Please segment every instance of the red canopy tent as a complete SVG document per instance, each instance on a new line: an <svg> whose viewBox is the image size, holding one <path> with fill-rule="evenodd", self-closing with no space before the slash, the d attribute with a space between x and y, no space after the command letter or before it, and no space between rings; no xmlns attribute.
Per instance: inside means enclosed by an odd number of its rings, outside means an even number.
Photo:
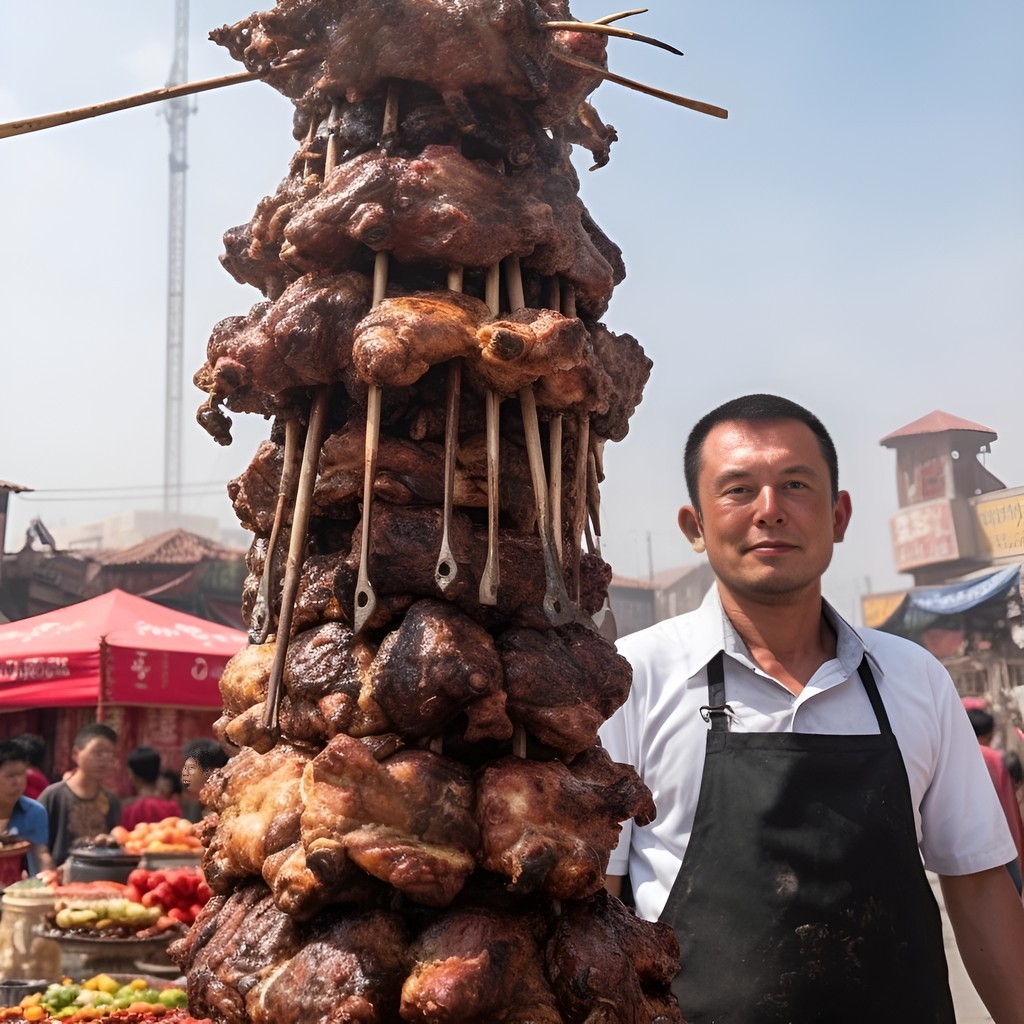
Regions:
<svg viewBox="0 0 1024 1024"><path fill-rule="evenodd" d="M37 616L0 625L0 712L47 707L94 707L101 713L105 705L219 709L221 705L218 681L228 660L247 643L246 634L163 606L116 589L92 599Z"/></svg>

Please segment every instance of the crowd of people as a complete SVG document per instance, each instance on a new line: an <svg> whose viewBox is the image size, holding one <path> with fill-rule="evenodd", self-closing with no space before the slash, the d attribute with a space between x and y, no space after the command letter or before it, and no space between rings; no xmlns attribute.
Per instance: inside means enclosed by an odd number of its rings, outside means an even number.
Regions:
<svg viewBox="0 0 1024 1024"><path fill-rule="evenodd" d="M143 822L156 822L172 816L197 821L208 812L199 799L209 773L226 764L229 756L214 739L198 739L184 748L181 771L164 764L159 751L150 746L137 746L125 756L124 767L133 795L123 797L110 788L118 767L118 735L108 724L90 723L82 727L73 738L69 768L55 781L46 776L47 745L41 736L27 734L0 741L0 855L0 888L44 871L64 868L76 847L114 844L110 834L117 825L131 830Z"/></svg>

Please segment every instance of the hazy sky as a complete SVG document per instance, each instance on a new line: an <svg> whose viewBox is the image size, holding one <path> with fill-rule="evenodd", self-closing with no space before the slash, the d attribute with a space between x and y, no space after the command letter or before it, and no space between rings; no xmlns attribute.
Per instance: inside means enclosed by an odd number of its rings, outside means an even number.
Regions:
<svg viewBox="0 0 1024 1024"><path fill-rule="evenodd" d="M839 447L842 482L853 494L854 522L828 576L828 591L851 617L860 591L904 585L893 569L887 522L896 505L894 453L877 445L884 434L937 408L995 427L1000 434L987 465L1009 485L1024 484L1024 413L1020 402L1024 277L1024 6L1011 0L856 0L649 0L650 13L631 20L634 29L669 40L687 52L682 59L633 42L611 41L610 66L622 74L729 109L729 120L713 119L605 84L593 100L620 136L608 167L584 177L584 198L595 219L623 249L628 271L605 319L612 330L636 334L656 365L627 440L608 449L604 495L604 552L620 574L647 575L649 547L656 570L693 561L674 524L684 496L679 468L681 442L692 423L713 405L747 391L775 391L805 403L826 421ZM7 548L16 548L32 515L53 527L89 522L131 507L158 508L163 462L168 130L160 106L150 106L0 142L0 477L37 489L12 499ZM260 197L274 191L294 150L290 104L265 84L252 83L198 96L190 119L182 510L234 519L223 486L247 464L269 425L255 417L235 417L235 445L222 450L193 421L201 396L190 384L216 320L248 311L259 293L237 284L217 263L224 229L249 220ZM174 0L51 0L46 5L5 3L0 48L0 121L95 103L164 85L171 63ZM196 0L191 10L190 78L199 79L241 70L206 33L255 9L250 1ZM576 17L597 17L622 9L610 0L574 0Z"/></svg>

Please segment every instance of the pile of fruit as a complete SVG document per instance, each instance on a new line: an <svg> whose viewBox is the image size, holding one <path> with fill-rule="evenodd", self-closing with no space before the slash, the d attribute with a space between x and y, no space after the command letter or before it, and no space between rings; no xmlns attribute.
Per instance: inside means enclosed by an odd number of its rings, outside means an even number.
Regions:
<svg viewBox="0 0 1024 1024"><path fill-rule="evenodd" d="M169 817L157 822L141 822L130 830L118 825L111 830L111 835L126 852L133 854L187 852L200 852L203 846L195 834L193 824L187 819L179 817Z"/></svg>
<svg viewBox="0 0 1024 1024"><path fill-rule="evenodd" d="M106 974L101 974L75 985L69 977L48 986L44 991L25 996L17 1006L0 1010L0 1021L10 1022L61 1021L77 1024L84 1021L103 1020L111 1024L147 1024L159 1020L163 1024L204 1024L187 1014L187 995L182 989L174 987L156 989L139 977L123 983Z"/></svg>
<svg viewBox="0 0 1024 1024"><path fill-rule="evenodd" d="M155 870L136 869L128 876L126 896L148 908L157 908L172 921L185 925L192 925L212 893L197 868L190 868Z"/></svg>
<svg viewBox="0 0 1024 1024"><path fill-rule="evenodd" d="M177 921L160 922L165 913L159 905L146 905L130 896L128 886L109 881L71 883L54 889L54 908L49 917L51 924L62 933L70 936L116 938L146 938L177 925Z"/></svg>

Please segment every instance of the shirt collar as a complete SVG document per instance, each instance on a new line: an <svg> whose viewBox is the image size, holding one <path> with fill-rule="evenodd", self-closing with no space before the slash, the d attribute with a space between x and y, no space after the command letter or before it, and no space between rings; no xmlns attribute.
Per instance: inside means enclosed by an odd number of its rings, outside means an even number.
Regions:
<svg viewBox="0 0 1024 1024"><path fill-rule="evenodd" d="M713 583L696 612L699 622L694 634L699 639L692 649L694 672L704 668L717 653L721 652L739 661L754 671L760 672L747 647L723 609L717 585ZM856 672L866 652L865 644L857 632L828 602L823 599L823 614L837 635L837 649L836 658L845 677L850 677Z"/></svg>

